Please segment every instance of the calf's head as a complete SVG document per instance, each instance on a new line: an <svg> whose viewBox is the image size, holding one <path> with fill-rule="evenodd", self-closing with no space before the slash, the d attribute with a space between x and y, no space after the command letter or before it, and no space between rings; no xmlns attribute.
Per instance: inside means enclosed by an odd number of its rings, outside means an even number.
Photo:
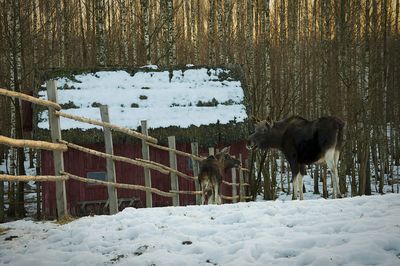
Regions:
<svg viewBox="0 0 400 266"><path fill-rule="evenodd" d="M236 159L229 154L230 148L231 147L225 147L218 153L215 156L218 161L221 168L225 170L225 169L236 168L240 167L241 163L238 159Z"/></svg>

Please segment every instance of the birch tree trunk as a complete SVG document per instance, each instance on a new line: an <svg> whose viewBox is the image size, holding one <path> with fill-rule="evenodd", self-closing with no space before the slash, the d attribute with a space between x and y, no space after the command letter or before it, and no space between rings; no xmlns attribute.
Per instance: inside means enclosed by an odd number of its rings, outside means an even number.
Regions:
<svg viewBox="0 0 400 266"><path fill-rule="evenodd" d="M217 2L217 13L218 11L217 19L218 37L219 49L218 60L218 64L222 64L224 62L225 54L224 39L224 33L223 16L224 12L222 2L222 0L216 0Z"/></svg>
<svg viewBox="0 0 400 266"><path fill-rule="evenodd" d="M197 65L199 64L199 56L198 37L198 19L197 15L199 12L199 8L200 8L199 4L199 0L191 0L191 10L190 8L191 14L191 38L191 42L193 46L194 60L194 64ZM196 10L196 6L197 8L197 13Z"/></svg>
<svg viewBox="0 0 400 266"><path fill-rule="evenodd" d="M137 32L136 13L135 15L136 7L136 1L134 0L130 0L131 12L130 10L131 18L131 23L130 27L131 33L131 37L130 41L132 46L132 53L131 51L132 57L132 64L137 64L137 47L136 43L137 39Z"/></svg>
<svg viewBox="0 0 400 266"><path fill-rule="evenodd" d="M122 65L127 65L128 61L128 50L127 21L127 9L125 1L127 0L120 0L120 19L121 29L122 37L121 35L122 41Z"/></svg>
<svg viewBox="0 0 400 266"><path fill-rule="evenodd" d="M16 0L12 2L12 8L10 14L10 20L12 41L11 56L12 67L11 68L11 89L20 93L21 67L21 51L22 47L21 38L20 9L20 0ZM11 137L13 138L22 139L22 124L20 104L19 99L14 99L14 104L11 102ZM15 155L15 149L12 149L12 164L17 166L12 170L11 174L15 174L15 169L17 175L25 175L24 160L25 162L24 149L19 147ZM16 217L21 218L25 216L24 201L24 182L18 182L17 197L17 202L15 211Z"/></svg>
<svg viewBox="0 0 400 266"><path fill-rule="evenodd" d="M81 65L83 68L84 63L87 62L88 58L87 53L86 40L85 36L84 21L83 13L81 10L80 15L80 25L81 43L81 48L83 60L81 61ZM79 0L79 9L82 10L82 0ZM90 21L90 19L87 20Z"/></svg>
<svg viewBox="0 0 400 266"><path fill-rule="evenodd" d="M146 53L146 64L151 64L151 51L150 42L149 23L149 19L148 6L149 4L147 0L141 0L142 19L143 21L144 38L144 42Z"/></svg>
<svg viewBox="0 0 400 266"><path fill-rule="evenodd" d="M95 0L95 8L96 30L96 62L98 66L105 66L106 64L106 49L104 23L104 14L105 10L104 5L104 0Z"/></svg>
<svg viewBox="0 0 400 266"><path fill-rule="evenodd" d="M175 32L174 19L174 15L173 0L167 0L167 13L168 33L168 60L167 64L170 66L176 64L176 51Z"/></svg>
<svg viewBox="0 0 400 266"><path fill-rule="evenodd" d="M212 65L215 64L215 56L214 37L214 31L215 11L215 1L213 0L209 0L209 14L208 29L207 34L208 32L208 65Z"/></svg>
<svg viewBox="0 0 400 266"><path fill-rule="evenodd" d="M55 2L56 6L57 22L57 29L59 36L60 34L59 43L59 58L58 67L64 67L65 65L65 25L64 14L63 9L65 9L65 6L61 6L62 1L57 1Z"/></svg>

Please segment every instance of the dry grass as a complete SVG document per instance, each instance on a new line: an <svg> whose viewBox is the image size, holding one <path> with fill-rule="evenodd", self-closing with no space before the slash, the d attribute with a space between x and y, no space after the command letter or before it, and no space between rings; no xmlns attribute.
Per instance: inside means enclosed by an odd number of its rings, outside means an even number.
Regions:
<svg viewBox="0 0 400 266"><path fill-rule="evenodd" d="M8 228L4 228L0 227L0 235L1 235L8 231L10 229Z"/></svg>
<svg viewBox="0 0 400 266"><path fill-rule="evenodd" d="M63 218L56 221L57 224L62 225L67 224L77 219L77 218L67 215L68 216L63 217Z"/></svg>

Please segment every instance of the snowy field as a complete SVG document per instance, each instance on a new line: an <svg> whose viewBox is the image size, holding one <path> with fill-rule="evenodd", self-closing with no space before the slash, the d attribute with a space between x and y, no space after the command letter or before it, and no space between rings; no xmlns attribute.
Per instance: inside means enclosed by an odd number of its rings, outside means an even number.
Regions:
<svg viewBox="0 0 400 266"><path fill-rule="evenodd" d="M149 128L176 126L185 128L191 125L199 126L218 122L225 124L233 121L242 122L247 116L243 103L244 95L240 81L221 77L229 74L229 70L200 68L200 69L174 70L172 80L169 82L169 71L136 72L133 76L125 71L106 71L77 75L73 79L63 78L57 79L58 93L58 100L61 105L69 104L69 109L63 109L66 113L83 116L94 119L100 120L100 112L97 104L108 105L111 123L130 128L137 128L142 120L147 120ZM87 129L95 126L61 118L62 129L78 128ZM43 111L38 126L42 128L48 128L47 111ZM47 99L47 92L42 90L39 94L40 98Z"/></svg>
<svg viewBox="0 0 400 266"><path fill-rule="evenodd" d="M58 225L52 222L19 221L2 224L1 227L10 229L0 236L0 264L7 265L211 265L400 265L400 194L389 194L384 196L359 197L333 200L278 201L231 204L207 206L170 207L147 209L128 208L116 215L87 217L81 218L65 225Z"/></svg>

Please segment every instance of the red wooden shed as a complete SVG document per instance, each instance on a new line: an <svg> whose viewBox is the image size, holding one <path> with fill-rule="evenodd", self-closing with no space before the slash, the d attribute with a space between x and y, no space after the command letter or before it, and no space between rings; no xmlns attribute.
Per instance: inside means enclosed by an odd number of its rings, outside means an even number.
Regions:
<svg viewBox="0 0 400 266"><path fill-rule="evenodd" d="M109 105L114 112L111 116L111 123L115 117L122 123L132 117L139 117L138 113L129 116L130 112L138 112L140 108L155 105L151 100L158 96L162 98L162 104L170 98L169 107L184 110L182 116L192 124L181 125L174 123L179 117L170 120L171 126L166 126L164 120L160 125L149 128L149 135L158 139L160 144L166 146L168 136L176 136L176 149L191 154L191 142L199 143L199 156L208 156L208 147L214 147L219 150L225 146L231 146L231 154L237 156L242 155L243 160L248 159L244 140L247 135L247 125L245 119L243 90L239 81L238 72L224 69L199 69L199 74L191 70L181 70L173 72L174 78L171 79L171 71L155 70L146 70L146 77L134 80L136 73L142 73L136 69L129 75L117 71L118 78L122 75L123 83L118 84L109 72L93 72L80 77L69 74L58 79L62 85L58 89L60 103L64 110L83 114L93 114L93 108L97 108L99 103ZM94 213L98 214L107 213L107 187L69 180L66 183L67 201L69 213L76 216ZM74 149L68 149L64 154L64 167L65 171L78 176L92 178L104 178L106 171L106 160ZM97 128L79 128L74 124L61 121L62 139L93 149L104 152L105 148L102 130ZM121 134L113 133L114 154L130 158L142 158L141 142ZM116 178L118 183L144 185L144 171L142 167L115 161ZM116 189L121 209L127 206L146 207L145 192L136 190ZM43 214L47 217L56 217L55 183L43 182L42 197ZM151 170L152 187L169 193L171 184L170 176ZM48 151L41 151L41 175L54 175L52 153ZM150 160L169 166L169 152L150 147ZM190 158L177 155L178 170L193 177L192 162ZM119 103L113 98L117 92L141 93L136 95L139 104L127 102ZM39 117L38 139L48 138L49 132L43 112ZM164 107L164 111L148 109L141 116L141 120L153 121L169 109ZM171 206L173 199L153 194L153 207ZM168 94L168 86L173 87L175 82L179 89L190 87L190 93L187 100L183 97L170 97L172 93L179 95L175 88ZM178 177L180 191L195 191L195 182ZM194 195L180 195L180 205L196 204ZM223 183L222 194L226 196L232 196L232 187ZM161 87L158 91L155 84L140 82L143 80L147 81L154 77L158 79L157 87ZM114 88L101 89L102 83L113 84ZM198 102L192 94L196 89L200 90ZM231 182L231 172L225 175L225 181ZM214 122L196 124L197 119ZM198 115L201 108L207 111L206 115ZM170 84L165 84L165 77L169 77ZM197 111L192 118L189 110ZM136 128L134 122L131 128L140 131L140 127ZM46 98L46 92L41 92L42 98ZM120 97L123 101L132 96ZM225 89L229 92L221 96ZM231 113L224 113L226 108ZM97 91L87 91L93 88ZM105 78L99 82L98 78ZM206 95L209 99L204 101ZM106 102L111 99L111 103Z"/></svg>

